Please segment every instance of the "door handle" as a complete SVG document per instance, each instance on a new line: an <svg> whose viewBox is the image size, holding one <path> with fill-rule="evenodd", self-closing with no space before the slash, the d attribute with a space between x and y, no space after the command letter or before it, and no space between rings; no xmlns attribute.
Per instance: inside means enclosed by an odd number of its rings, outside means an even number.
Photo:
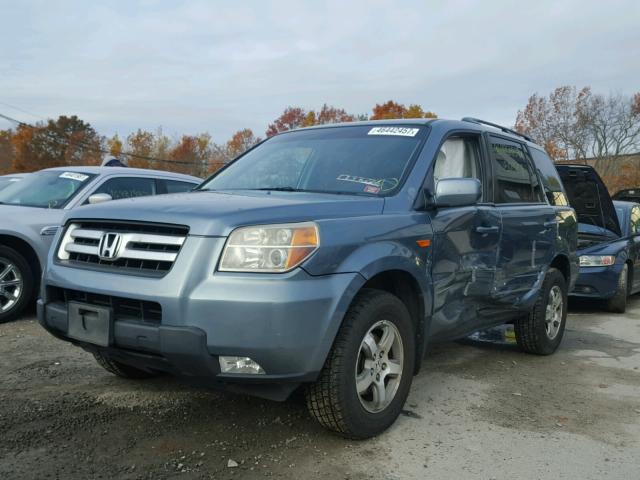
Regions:
<svg viewBox="0 0 640 480"><path fill-rule="evenodd" d="M487 233L496 233L500 230L498 226L479 226L474 229L478 233L486 234Z"/></svg>
<svg viewBox="0 0 640 480"><path fill-rule="evenodd" d="M548 221L543 223L543 226L548 229L549 228L554 227L556 225L556 221L554 220L552 221Z"/></svg>

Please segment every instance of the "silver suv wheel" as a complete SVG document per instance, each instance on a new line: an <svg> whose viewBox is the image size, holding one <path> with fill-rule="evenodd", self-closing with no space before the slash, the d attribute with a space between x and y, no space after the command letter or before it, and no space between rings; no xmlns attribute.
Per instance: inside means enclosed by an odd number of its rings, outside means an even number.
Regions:
<svg viewBox="0 0 640 480"><path fill-rule="evenodd" d="M559 332L563 317L563 307L564 309L563 294L559 286L555 285L550 289L545 315L545 328L547 336L551 340L555 339Z"/></svg>
<svg viewBox="0 0 640 480"><path fill-rule="evenodd" d="M0 313L4 313L12 309L19 300L23 292L23 280L19 270L12 262L5 258L0 257Z"/></svg>
<svg viewBox="0 0 640 480"><path fill-rule="evenodd" d="M393 323L386 320L381 320L372 326L364 337L361 343L355 370L356 387L360 403L368 412L375 413L382 411L393 401L401 381L404 359L403 345L401 336L397 328Z"/></svg>

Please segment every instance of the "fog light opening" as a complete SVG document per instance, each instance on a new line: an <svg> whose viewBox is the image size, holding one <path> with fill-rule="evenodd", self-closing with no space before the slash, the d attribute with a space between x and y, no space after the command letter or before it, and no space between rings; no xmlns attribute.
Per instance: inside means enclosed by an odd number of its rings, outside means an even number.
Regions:
<svg viewBox="0 0 640 480"><path fill-rule="evenodd" d="M248 374L261 375L266 373L264 369L256 362L249 357L229 356L220 356L219 359L221 373L238 374Z"/></svg>

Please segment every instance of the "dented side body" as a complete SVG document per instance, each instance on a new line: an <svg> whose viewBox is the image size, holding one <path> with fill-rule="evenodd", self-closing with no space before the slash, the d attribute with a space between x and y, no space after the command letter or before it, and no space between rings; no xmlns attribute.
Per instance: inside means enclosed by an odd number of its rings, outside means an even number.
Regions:
<svg viewBox="0 0 640 480"><path fill-rule="evenodd" d="M402 125L423 128L426 137L399 190L383 198L301 192L198 192L147 199L134 199L78 209L68 216L67 223L87 219L187 226L190 232L171 270L163 278L147 278L64 264L56 260L55 247L49 255L38 312L41 324L59 338L76 343L88 350L100 349L120 361L144 368L164 370L270 398L284 399L298 384L315 381L325 362L346 311L360 289L389 274L397 274L416 297L418 307L412 310L420 352L431 342L462 337L474 331L506 322L530 310L538 295L542 279L551 265L561 269L571 286L577 273L575 214L571 208L542 201L533 204L499 205L494 201L495 182L490 144L496 131L470 122L437 120L363 122L372 126ZM285 274L219 272L217 266L227 238L232 231L241 226L314 221L319 228L320 248L298 268ZM103 348L69 339L66 329L66 306L51 293L61 288L159 303L163 319L157 327L125 321L115 322L113 344ZM451 138L472 138L480 160L483 196L477 204L458 207L438 207L433 203L434 163L445 141ZM267 374L256 376L221 374L216 362L219 355L248 356L262 365ZM499 134L525 151L533 145L513 135ZM340 125L320 128L348 128ZM53 244L60 242L61 231Z"/></svg>

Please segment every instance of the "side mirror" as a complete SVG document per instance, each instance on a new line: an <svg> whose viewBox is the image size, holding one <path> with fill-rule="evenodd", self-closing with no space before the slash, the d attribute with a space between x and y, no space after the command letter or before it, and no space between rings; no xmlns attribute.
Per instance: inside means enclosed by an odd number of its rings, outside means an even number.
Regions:
<svg viewBox="0 0 640 480"><path fill-rule="evenodd" d="M91 195L88 199L88 203L91 204L98 204L110 201L112 200L112 196L106 193L98 193Z"/></svg>
<svg viewBox="0 0 640 480"><path fill-rule="evenodd" d="M482 193L482 186L479 180L471 178L444 178L437 181L434 201L436 207L455 207L472 205L476 204L481 197Z"/></svg>

